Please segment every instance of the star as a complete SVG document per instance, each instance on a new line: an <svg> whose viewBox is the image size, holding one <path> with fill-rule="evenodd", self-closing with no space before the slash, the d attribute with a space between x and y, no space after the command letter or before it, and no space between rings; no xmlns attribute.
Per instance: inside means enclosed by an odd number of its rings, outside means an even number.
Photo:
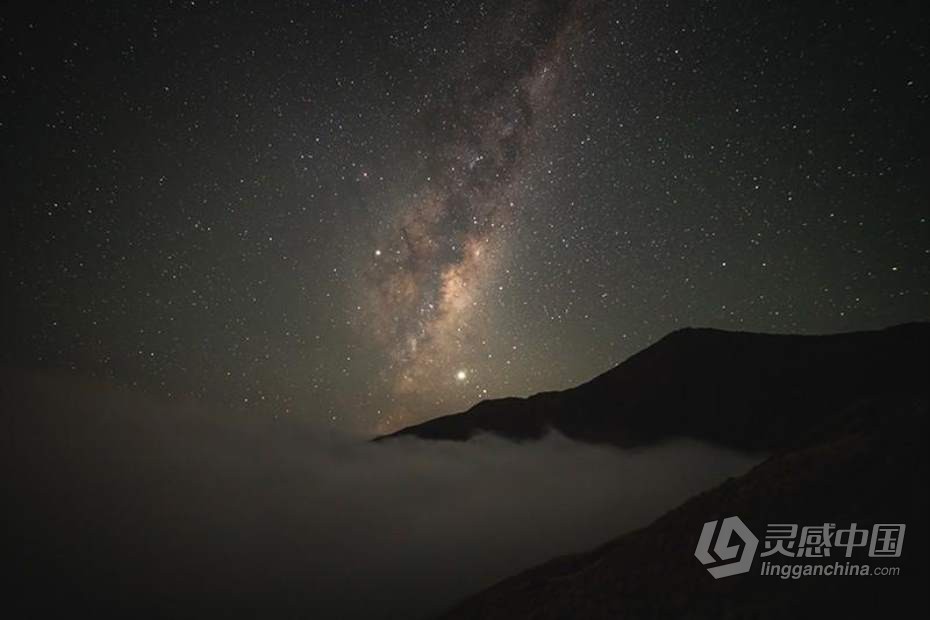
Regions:
<svg viewBox="0 0 930 620"><path fill-rule="evenodd" d="M434 3L414 3L398 14L385 2L357 12L339 1L310 3L255 20L235 8L210 10L208 30L180 29L165 48L143 40L117 16L73 8L86 38L126 41L121 54L106 46L60 45L59 11L44 11L10 25L11 61L2 89L14 99L0 127L16 210L14 236L4 247L6 286L20 309L4 345L5 362L28 368L74 368L154 393L190 396L221 409L301 410L311 421L364 433L385 432L471 406L479 395L519 396L584 382L683 325L779 332L850 331L926 319L930 296L926 201L930 187L925 150L907 122L926 115L927 85L917 78L925 63L919 3L892 9L874 3L847 13L820 2L757 7L744 37L726 37L731 10L712 3L698 11L707 30L696 29L689 4L556 0L440 3L447 18L435 23ZM818 42L815 54L781 54L784 31ZM173 24L174 9L162 7L144 19ZM106 88L91 88L100 65L108 67ZM881 43L879 24L894 30L896 45ZM178 66L190 69L184 80L172 79ZM824 37L824 22L844 36ZM226 90L239 96L215 106ZM337 40L352 53L332 53Z"/></svg>

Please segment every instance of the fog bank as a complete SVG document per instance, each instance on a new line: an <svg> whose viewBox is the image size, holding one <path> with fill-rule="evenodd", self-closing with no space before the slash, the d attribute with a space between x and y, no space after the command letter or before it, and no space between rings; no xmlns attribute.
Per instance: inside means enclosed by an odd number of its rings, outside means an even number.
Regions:
<svg viewBox="0 0 930 620"><path fill-rule="evenodd" d="M759 459L691 441L677 441L645 449L625 450L580 444L554 434L539 442L519 444L484 436L466 443L429 442L408 438L376 444L313 430L295 418L276 421L170 403L156 403L130 391L76 381L33 377L5 383L2 405L7 417L4 456L8 544L22 580L16 588L35 610L62 602L109 611L162 613L178 616L213 614L271 617L409 618L437 612L461 597L556 555L584 550L648 522L695 493L746 470Z"/></svg>

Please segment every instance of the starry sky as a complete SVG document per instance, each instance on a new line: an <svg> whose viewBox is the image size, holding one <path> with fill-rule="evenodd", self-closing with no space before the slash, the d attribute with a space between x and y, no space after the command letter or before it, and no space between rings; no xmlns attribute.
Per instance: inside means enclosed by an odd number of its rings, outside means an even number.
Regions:
<svg viewBox="0 0 930 620"><path fill-rule="evenodd" d="M370 435L466 408L485 397L520 396L584 382L680 326L705 326L756 331L818 333L883 327L930 316L930 228L928 224L928 15L921 3L757 2L208 2L11 3L0 17L0 132L3 208L4 369L71 374L137 389L165 402L195 401L265 416L299 416L329 429Z"/></svg>

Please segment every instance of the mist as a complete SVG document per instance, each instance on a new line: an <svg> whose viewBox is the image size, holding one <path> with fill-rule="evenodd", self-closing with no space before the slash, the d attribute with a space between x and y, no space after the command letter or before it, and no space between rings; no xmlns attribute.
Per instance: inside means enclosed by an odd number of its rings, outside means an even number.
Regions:
<svg viewBox="0 0 930 620"><path fill-rule="evenodd" d="M68 377L4 377L4 486L9 554L20 582L13 585L25 605L37 612L63 605L97 611L191 616L209 613L270 617L410 618L434 615L464 596L556 555L583 551L647 523L690 496L750 468L759 458L684 439L634 451L580 444L553 433L538 442L514 443L484 435L465 443L400 439L378 444L309 427L299 417L269 419L238 412L210 410L199 404L154 401L131 390Z"/></svg>

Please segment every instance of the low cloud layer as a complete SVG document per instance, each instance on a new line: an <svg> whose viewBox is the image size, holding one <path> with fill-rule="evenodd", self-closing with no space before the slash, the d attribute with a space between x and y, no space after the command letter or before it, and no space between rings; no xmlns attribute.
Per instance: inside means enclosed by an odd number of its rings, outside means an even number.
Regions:
<svg viewBox="0 0 930 620"><path fill-rule="evenodd" d="M24 582L17 588L36 606L101 604L107 608L181 615L215 614L270 617L413 618L437 612L463 596L556 555L586 549L648 522L692 495L748 468L758 459L686 440L628 451L579 444L555 435L536 443L516 444L486 436L467 443L425 442L413 438L377 444L315 432L292 420L262 420L179 405L153 403L129 391L60 379L32 378L5 383L2 406L8 414L4 441L5 497L12 557Z"/></svg>

